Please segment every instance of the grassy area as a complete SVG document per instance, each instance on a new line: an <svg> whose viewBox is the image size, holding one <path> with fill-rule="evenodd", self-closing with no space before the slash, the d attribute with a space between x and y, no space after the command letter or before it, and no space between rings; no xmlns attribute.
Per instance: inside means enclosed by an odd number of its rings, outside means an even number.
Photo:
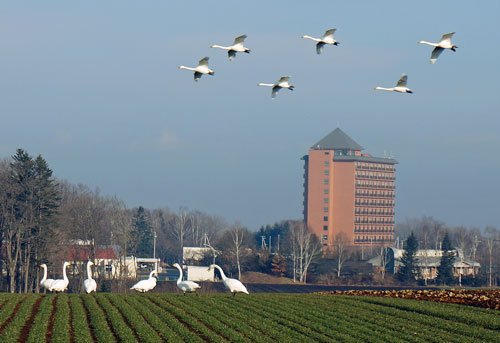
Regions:
<svg viewBox="0 0 500 343"><path fill-rule="evenodd" d="M102 293L91 295L70 294L52 295L20 295L2 293L0 297L0 342L50 341L55 342L158 342L162 341L179 342L230 342L303 342L307 341L332 342L500 342L500 311L476 308L453 304L444 304L413 300L369 297L310 294L256 294L232 297L228 294L184 295L165 293L129 294Z"/></svg>

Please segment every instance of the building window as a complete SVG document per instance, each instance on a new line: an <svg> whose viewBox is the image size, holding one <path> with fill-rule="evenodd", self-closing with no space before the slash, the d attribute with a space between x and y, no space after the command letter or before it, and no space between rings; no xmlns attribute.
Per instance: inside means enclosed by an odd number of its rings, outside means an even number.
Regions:
<svg viewBox="0 0 500 343"><path fill-rule="evenodd" d="M329 161L324 161L324 166L329 166Z"/></svg>
<svg viewBox="0 0 500 343"><path fill-rule="evenodd" d="M329 194L329 190L328 189L324 189L323 192L323 194Z"/></svg>
<svg viewBox="0 0 500 343"><path fill-rule="evenodd" d="M327 169L325 170L324 171L324 175L329 175L329 170Z"/></svg>
<svg viewBox="0 0 500 343"><path fill-rule="evenodd" d="M324 231L328 231L328 226L326 225L324 225L323 228Z"/></svg>
<svg viewBox="0 0 500 343"><path fill-rule="evenodd" d="M323 221L328 221L328 216L324 216L323 219Z"/></svg>
<svg viewBox="0 0 500 343"><path fill-rule="evenodd" d="M329 208L328 207L324 207L323 210L323 212L328 212Z"/></svg>
<svg viewBox="0 0 500 343"><path fill-rule="evenodd" d="M324 179L323 182L323 184L328 185L329 183L329 179Z"/></svg>
<svg viewBox="0 0 500 343"><path fill-rule="evenodd" d="M329 202L329 198L324 198L323 201L324 203L328 203Z"/></svg>
<svg viewBox="0 0 500 343"><path fill-rule="evenodd" d="M325 242L328 238L328 235L323 235L322 237Z"/></svg>

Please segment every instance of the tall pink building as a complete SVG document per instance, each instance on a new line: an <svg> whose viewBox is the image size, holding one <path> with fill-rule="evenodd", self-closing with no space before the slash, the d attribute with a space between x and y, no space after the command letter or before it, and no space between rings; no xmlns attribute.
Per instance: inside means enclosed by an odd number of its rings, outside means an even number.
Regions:
<svg viewBox="0 0 500 343"><path fill-rule="evenodd" d="M320 237L325 248L333 246L334 239L337 234L343 233L353 246L370 245L390 245L394 239L395 176L395 165L397 161L391 158L374 157L362 152L363 148L341 130L337 128L310 148L308 154L302 158L305 162L304 185L304 219L308 227Z"/></svg>

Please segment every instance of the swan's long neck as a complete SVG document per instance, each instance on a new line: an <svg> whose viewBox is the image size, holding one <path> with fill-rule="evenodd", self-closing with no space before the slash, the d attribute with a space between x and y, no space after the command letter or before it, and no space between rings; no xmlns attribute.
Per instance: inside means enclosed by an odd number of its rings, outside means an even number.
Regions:
<svg viewBox="0 0 500 343"><path fill-rule="evenodd" d="M87 269L88 279L92 279L92 272L90 263L87 263Z"/></svg>
<svg viewBox="0 0 500 343"><path fill-rule="evenodd" d="M232 48L230 47L223 46L217 45L212 45L211 48L217 48L226 50L230 50Z"/></svg>
<svg viewBox="0 0 500 343"><path fill-rule="evenodd" d="M395 89L391 88L379 87L375 87L376 90L381 90L392 91Z"/></svg>
<svg viewBox="0 0 500 343"><path fill-rule="evenodd" d="M182 65L178 67L180 68L178 69L184 69L188 70L195 71L195 68L183 66Z"/></svg>
<svg viewBox="0 0 500 343"><path fill-rule="evenodd" d="M258 86L261 86L274 87L274 84L266 83L259 83Z"/></svg>
<svg viewBox="0 0 500 343"><path fill-rule="evenodd" d="M222 269L222 268L217 265L214 265L214 267L218 269L220 273L223 280L226 280L227 278L224 273Z"/></svg>
<svg viewBox="0 0 500 343"><path fill-rule="evenodd" d="M149 279L152 279L154 274L155 274L155 273L154 269L153 272L152 270L149 276Z"/></svg>
<svg viewBox="0 0 500 343"><path fill-rule="evenodd" d="M180 275L179 273L179 279L178 277L177 283L178 283L182 282L183 276L183 272L181 267L180 266L176 266L179 271Z"/></svg>
<svg viewBox="0 0 500 343"><path fill-rule="evenodd" d="M429 42L427 41L422 40L417 43L424 44L436 47L437 46L439 45L436 43Z"/></svg>
<svg viewBox="0 0 500 343"><path fill-rule="evenodd" d="M65 281L69 281L67 277L66 270L66 268L68 264L66 262L63 266L63 278Z"/></svg>
<svg viewBox="0 0 500 343"><path fill-rule="evenodd" d="M43 277L41 281L41 283L45 282L47 278L47 267L46 265L42 265L42 267L44 270Z"/></svg>
<svg viewBox="0 0 500 343"><path fill-rule="evenodd" d="M309 36L310 35L303 35L302 38L310 39L314 41L319 42L321 41L321 39Z"/></svg>

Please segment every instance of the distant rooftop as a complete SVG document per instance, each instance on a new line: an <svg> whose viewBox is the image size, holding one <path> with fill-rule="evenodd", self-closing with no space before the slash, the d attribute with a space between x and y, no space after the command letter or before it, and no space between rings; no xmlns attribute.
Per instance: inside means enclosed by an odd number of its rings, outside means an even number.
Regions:
<svg viewBox="0 0 500 343"><path fill-rule="evenodd" d="M312 149L329 150L341 149L352 150L359 150L357 151L363 150L363 147L356 142L339 128L337 128L315 144L311 147Z"/></svg>

